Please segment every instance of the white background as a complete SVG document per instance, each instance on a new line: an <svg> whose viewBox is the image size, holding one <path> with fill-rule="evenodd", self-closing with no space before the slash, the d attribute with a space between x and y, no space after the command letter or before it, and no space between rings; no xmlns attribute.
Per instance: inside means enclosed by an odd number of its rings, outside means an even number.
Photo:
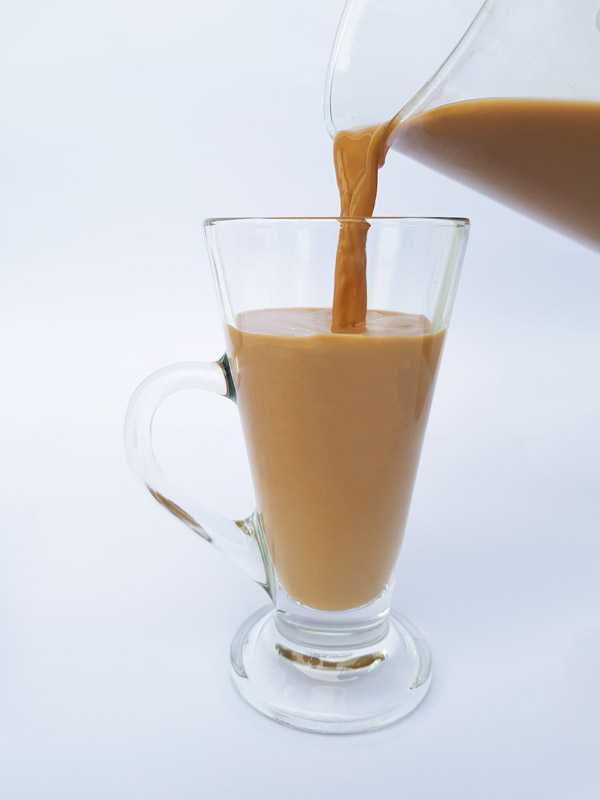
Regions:
<svg viewBox="0 0 600 800"><path fill-rule="evenodd" d="M474 225L425 445L394 602L428 636L436 669L430 695L413 715L384 731L339 739L290 731L258 715L236 696L228 678L228 643L241 620L264 602L261 590L144 495L129 473L122 448L122 420L130 392L147 373L170 361L219 357L223 343L200 229L203 217L223 215L331 215L338 204L321 106L323 81L342 0L221 0L217 3L183 0L3 1L0 22L0 319L2 350L0 500L0 794L8 800L103 798L376 797L476 799L598 797L600 771L595 740L600 712L599 530L600 274L598 256L393 153L382 172L378 214L470 215ZM193 490L234 514L249 510L251 496L234 409L217 399L190 394L168 401L158 418L158 444L168 469Z"/></svg>

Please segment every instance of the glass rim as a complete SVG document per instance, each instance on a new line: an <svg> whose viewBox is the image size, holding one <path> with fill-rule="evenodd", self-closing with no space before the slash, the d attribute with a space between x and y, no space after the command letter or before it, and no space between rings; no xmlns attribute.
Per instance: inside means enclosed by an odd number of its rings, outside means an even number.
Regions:
<svg viewBox="0 0 600 800"><path fill-rule="evenodd" d="M470 220L464 217L386 216L360 217L323 216L305 217L285 217L210 217L203 220L203 227L208 228L223 224L264 223L268 224L275 223L329 223L333 222L342 223L387 223L402 224L407 227L411 225L458 228L470 228Z"/></svg>

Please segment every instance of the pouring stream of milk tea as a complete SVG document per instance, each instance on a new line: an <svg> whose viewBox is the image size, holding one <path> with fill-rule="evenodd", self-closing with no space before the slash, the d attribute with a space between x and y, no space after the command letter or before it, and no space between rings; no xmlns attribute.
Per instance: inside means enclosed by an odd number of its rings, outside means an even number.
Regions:
<svg viewBox="0 0 600 800"><path fill-rule="evenodd" d="M488 98L454 103L430 110L398 124L393 121L356 131L337 133L334 142L334 160L341 201L341 217L367 217L372 215L377 191L377 173L390 147L435 168L596 249L600 248L600 103L560 100L505 98ZM342 227L337 251L332 330L355 332L363 327L367 305L365 268L368 226Z"/></svg>

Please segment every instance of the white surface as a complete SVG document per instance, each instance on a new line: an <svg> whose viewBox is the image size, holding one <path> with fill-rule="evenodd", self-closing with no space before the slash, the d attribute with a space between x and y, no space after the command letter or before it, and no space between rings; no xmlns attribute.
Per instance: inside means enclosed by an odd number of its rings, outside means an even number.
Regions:
<svg viewBox="0 0 600 800"><path fill-rule="evenodd" d="M0 795L8 800L236 797L391 797L473 799L597 797L600 783L596 738L600 711L599 424L600 269L597 256L395 155L382 173L378 213L469 215L474 229L430 422L394 603L425 632L433 648L435 675L430 695L412 717L380 733L331 739L287 730L259 716L236 697L228 679L228 644L240 620L264 602L262 592L144 495L128 473L121 444L122 417L131 390L148 372L170 361L217 357L223 344L199 224L208 215L329 214L338 211L329 145L321 115L322 81L342 2L205 2L120 0L45 3L32 0L2 7L0 323L2 338L0 560ZM192 395L170 401L159 418L159 442L168 468L222 507L227 504L223 476L243 497L228 510L246 509L251 500L232 408ZM205 411L215 419L208 434L200 418ZM208 466L200 451L207 437L212 460ZM231 456L220 447L221 437L235 449Z"/></svg>

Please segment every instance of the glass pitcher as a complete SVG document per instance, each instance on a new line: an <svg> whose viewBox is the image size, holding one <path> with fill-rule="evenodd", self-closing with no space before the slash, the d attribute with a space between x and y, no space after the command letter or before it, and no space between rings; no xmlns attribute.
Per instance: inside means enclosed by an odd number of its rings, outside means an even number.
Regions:
<svg viewBox="0 0 600 800"><path fill-rule="evenodd" d="M600 249L600 0L582 0L570 4L561 0L486 0L456 45L455 41L476 4L471 0L456 0L440 7L447 12L441 19L439 0L422 0L416 5L404 0L347 0L331 56L325 92L325 118L330 133L374 125L388 121L387 146L444 173L596 249ZM451 52L435 72L430 54ZM421 88L410 85L416 78Z"/></svg>

